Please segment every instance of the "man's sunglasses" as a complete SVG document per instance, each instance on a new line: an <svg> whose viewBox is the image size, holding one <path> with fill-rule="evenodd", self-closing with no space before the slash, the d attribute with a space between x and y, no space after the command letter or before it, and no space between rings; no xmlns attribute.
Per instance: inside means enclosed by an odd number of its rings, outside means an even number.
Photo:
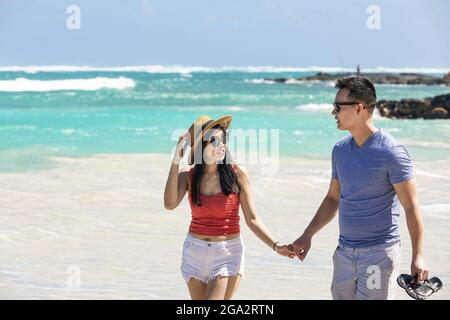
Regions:
<svg viewBox="0 0 450 320"><path fill-rule="evenodd" d="M336 112L340 112L340 111L342 107L340 106L351 105L360 104L360 102L356 102L355 101L351 102L335 102L332 104L334 108L334 109Z"/></svg>

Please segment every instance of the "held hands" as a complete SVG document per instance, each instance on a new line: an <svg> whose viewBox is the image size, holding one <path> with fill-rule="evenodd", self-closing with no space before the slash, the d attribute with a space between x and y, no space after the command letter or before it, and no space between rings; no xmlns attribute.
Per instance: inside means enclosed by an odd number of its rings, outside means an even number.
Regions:
<svg viewBox="0 0 450 320"><path fill-rule="evenodd" d="M294 249L291 244L287 245L284 245L277 243L274 245L274 249L279 255L288 257L292 259L295 257Z"/></svg>
<svg viewBox="0 0 450 320"><path fill-rule="evenodd" d="M302 261L305 259L307 254L310 249L311 245L311 236L304 234L303 235L293 242L292 245L293 248L296 256Z"/></svg>

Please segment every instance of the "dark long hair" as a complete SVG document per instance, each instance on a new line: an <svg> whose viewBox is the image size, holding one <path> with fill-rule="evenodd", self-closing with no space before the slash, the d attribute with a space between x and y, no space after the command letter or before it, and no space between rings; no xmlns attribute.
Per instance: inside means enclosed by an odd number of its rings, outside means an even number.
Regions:
<svg viewBox="0 0 450 320"><path fill-rule="evenodd" d="M227 148L225 150L225 156L222 163L218 163L218 168L221 188L223 193L227 196L232 193L239 193L239 187L237 181L236 175L232 167L232 159L230 154ZM202 206L200 198L200 187L202 179L206 164L203 160L203 153L205 149L208 141L202 141L201 145L202 149L202 159L201 163L196 163L193 169L194 173L191 186L191 193L194 205L198 206ZM218 125L212 128L222 130L225 136L226 132L221 126Z"/></svg>

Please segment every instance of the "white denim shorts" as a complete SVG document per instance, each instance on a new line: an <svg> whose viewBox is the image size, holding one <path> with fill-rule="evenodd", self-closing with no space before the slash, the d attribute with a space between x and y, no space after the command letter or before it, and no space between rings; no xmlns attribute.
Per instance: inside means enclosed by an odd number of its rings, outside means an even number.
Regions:
<svg viewBox="0 0 450 320"><path fill-rule="evenodd" d="M238 275L244 276L244 246L242 236L230 240L218 241L209 241L198 239L188 233L183 246L182 261L180 268L184 279L188 283L192 277L205 283L218 277L222 277Z"/></svg>

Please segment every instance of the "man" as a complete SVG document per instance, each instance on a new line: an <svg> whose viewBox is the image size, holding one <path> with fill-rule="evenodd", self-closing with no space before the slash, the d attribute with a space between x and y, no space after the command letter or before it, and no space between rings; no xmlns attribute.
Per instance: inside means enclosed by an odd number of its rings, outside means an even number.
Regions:
<svg viewBox="0 0 450 320"><path fill-rule="evenodd" d="M303 261L311 246L311 238L334 218L339 207L339 226L340 230L339 245L333 256L334 271L331 290L333 299L393 299L400 261L399 201L404 208L412 246L411 275L418 275L418 282L428 278L428 270L423 258L423 224L416 194L416 188L411 160L405 147L383 130L375 128L372 118L376 100L376 92L373 84L365 78L357 76L340 79L336 84L337 92L332 113L336 120L338 130L349 130L351 134L336 142L332 152L332 176L328 192L314 217L304 232L293 244L296 255Z"/></svg>

